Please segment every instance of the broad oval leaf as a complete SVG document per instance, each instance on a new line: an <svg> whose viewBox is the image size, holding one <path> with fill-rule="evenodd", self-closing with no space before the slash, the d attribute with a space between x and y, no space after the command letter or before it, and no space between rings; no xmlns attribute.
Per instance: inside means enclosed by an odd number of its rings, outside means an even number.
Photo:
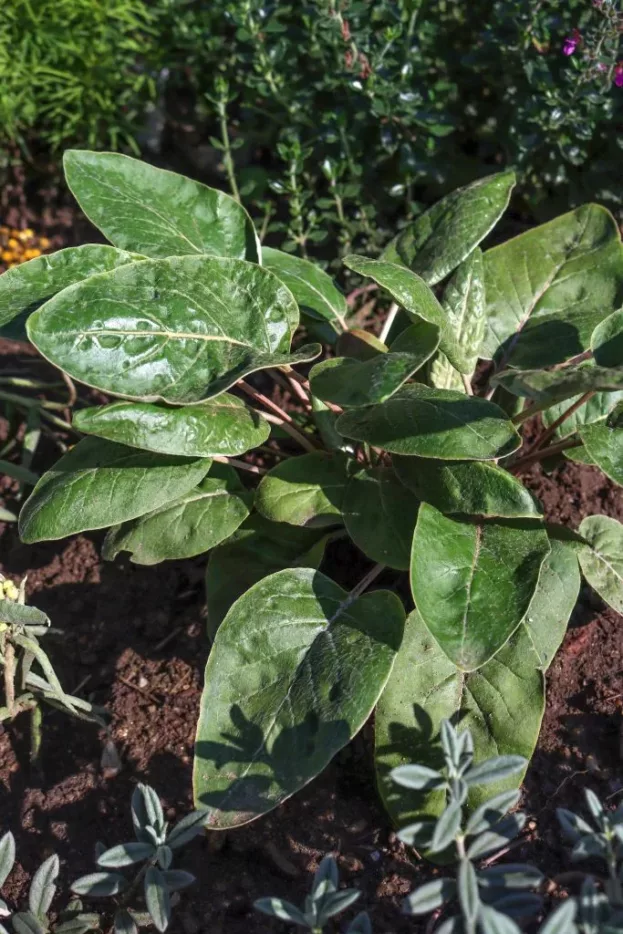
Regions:
<svg viewBox="0 0 623 934"><path fill-rule="evenodd" d="M69 150L64 153L63 164L67 184L89 220L117 247L139 252L153 258L194 254L210 254L243 258L259 263L259 244L250 218L245 209L231 196L175 173L152 166L145 162L117 153L100 153L81 150Z"/></svg>
<svg viewBox="0 0 623 934"><path fill-rule="evenodd" d="M409 566L412 539L420 503L399 481L390 467L378 467L368 470L363 470L352 477L346 489L343 504L343 516L347 531L355 544L372 560L400 570L407 570Z"/></svg>
<svg viewBox="0 0 623 934"><path fill-rule="evenodd" d="M11 268L0 276L0 327L20 314L29 314L60 291L95 274L109 271L144 258L144 257L105 245L92 244L60 250L50 255L43 255Z"/></svg>
<svg viewBox="0 0 623 934"><path fill-rule="evenodd" d="M506 209L516 180L512 170L487 176L449 194L434 205L401 233L386 249L383 257L410 267L432 286L440 281L456 268L488 234Z"/></svg>
<svg viewBox="0 0 623 934"><path fill-rule="evenodd" d="M106 406L86 408L76 411L73 417L73 425L80 431L140 449L161 453L195 457L234 456L242 454L262 444L270 435L270 425L259 413L248 407L237 397L224 393L217 397L193 406L168 407L156 404L120 401Z"/></svg>
<svg viewBox="0 0 623 934"><path fill-rule="evenodd" d="M594 463L596 463L607 476L618 484L623 486L623 428L610 428L605 420L589 425L587 425L580 429L580 436L587 451Z"/></svg>
<svg viewBox="0 0 623 934"><path fill-rule="evenodd" d="M331 277L315 264L309 261L282 251L263 246L261 253L263 266L272 271L291 291L301 310L309 316L329 321L339 331L347 331L347 326L345 319L348 313L348 306L344 295L338 288Z"/></svg>
<svg viewBox="0 0 623 934"><path fill-rule="evenodd" d="M583 519L579 531L588 544L578 552L578 557L583 574L591 587L601 596L603 600L617 612L623 615L623 525L615 519L602 515L592 515Z"/></svg>
<svg viewBox="0 0 623 934"><path fill-rule="evenodd" d="M217 633L207 665L196 744L194 770L194 792L197 805L210 808L207 825L219 830L243 824L273 809L318 774L366 721L385 685L402 638L404 611L398 596L381 590L353 599L333 581L312 569L283 570L257 583L234 604Z"/></svg>
<svg viewBox="0 0 623 934"><path fill-rule="evenodd" d="M140 842L128 842L130 843L120 844L106 850L97 857L97 865L102 868L118 868L131 865L148 859L153 856L155 852L155 848L152 844Z"/></svg>
<svg viewBox="0 0 623 934"><path fill-rule="evenodd" d="M81 877L71 884L71 891L79 895L87 895L90 897L107 897L118 894L127 888L128 882L122 874L114 872L107 871L92 873Z"/></svg>
<svg viewBox="0 0 623 934"><path fill-rule="evenodd" d="M541 566L550 549L547 533L537 524L518 520L461 522L445 516L433 507L423 503L420 509L413 542L411 565L411 587L416 605L425 623L449 659L463 671L475 671L497 653L520 624L536 591Z"/></svg>
<svg viewBox="0 0 623 934"><path fill-rule="evenodd" d="M467 674L456 668L434 640L417 611L413 611L407 619L403 641L388 683L377 705L375 721L375 754L377 778L383 801L395 825L400 827L425 816L437 817L444 807L445 793L438 791L419 793L402 788L391 781L390 773L397 766L415 761L436 769L444 764L438 738L442 720L450 718L460 732L469 728L473 735L475 760L479 762L496 755L519 755L529 760L536 744L544 708L544 677L536 665L527 634L522 626L493 659L476 671ZM473 810L497 792L489 786L474 786L469 791L468 808ZM522 776L518 775L504 786L518 787Z"/></svg>
<svg viewBox="0 0 623 934"><path fill-rule="evenodd" d="M219 394L253 371L313 359L322 349L314 344L289 355L291 333L298 320L298 309L289 290L269 271L241 260L212 257L181 257L168 260L148 260L92 277L65 290L28 318L28 337L45 357L77 380L115 395L146 401L165 401L175 404L195 403Z"/></svg>
<svg viewBox="0 0 623 934"><path fill-rule="evenodd" d="M590 345L597 365L605 367L617 367L623 365L623 310L619 310L610 315L597 326L591 337Z"/></svg>
<svg viewBox="0 0 623 934"><path fill-rule="evenodd" d="M168 926L171 914L171 909L169 891L166 885L164 874L157 868L153 866L147 870L144 881L144 892L146 905L154 925L159 932L164 932Z"/></svg>
<svg viewBox="0 0 623 934"><path fill-rule="evenodd" d="M421 500L430 504L442 513L476 515L512 518L539 518L542 514L539 504L523 484L505 470L494 464L474 461L464 462L447 462L430 459L394 455L392 462L397 475L403 484Z"/></svg>
<svg viewBox="0 0 623 934"><path fill-rule="evenodd" d="M336 424L338 431L346 437L381 447L392 453L447 460L483 460L494 459L511 453L519 447L520 439L514 427L503 411L496 405L483 399L448 390L436 390L417 382L405 387L384 403L367 409L358 409L341 414Z"/></svg>
<svg viewBox="0 0 623 934"><path fill-rule="evenodd" d="M562 440L575 433L584 426L596 422L609 415L615 407L623 398L623 389L616 391L597 391L581 406L569 416L564 421L556 430L556 437ZM580 393L563 401L550 406L542 412L541 417L545 427L549 427L564 413L585 394ZM577 449L569 449L567 456L573 454ZM592 366L592 361L586 361L585 366Z"/></svg>
<svg viewBox="0 0 623 934"><path fill-rule="evenodd" d="M440 336L439 346L453 365L461 372L469 372L469 365L446 314L428 285L420 277L403 266L381 260L376 260L356 255L349 255L343 261L347 267L364 276L371 278L389 293L394 301L405 310L411 319L416 323L423 320L438 327Z"/></svg>
<svg viewBox="0 0 623 934"><path fill-rule="evenodd" d="M373 334L360 328L352 328L339 336L336 345L336 351L337 355L364 361L372 359L382 353L386 353L388 349L387 345L381 341Z"/></svg>
<svg viewBox="0 0 623 934"><path fill-rule="evenodd" d="M208 472L211 462L205 458L191 459L136 451L123 445L96 438L85 438L58 460L52 469L42 476L20 512L19 533L25 543L62 538L82 531L102 528L135 518L183 495L198 484Z"/></svg>
<svg viewBox="0 0 623 934"><path fill-rule="evenodd" d="M468 378L474 373L485 333L486 323L486 310L484 286L484 272L482 252L477 248L458 268L446 286L442 300L442 306L448 317L469 364ZM450 363L445 354L439 353L430 367L430 381L435 388L464 389L460 375Z"/></svg>
<svg viewBox="0 0 623 934"><path fill-rule="evenodd" d="M313 394L324 401L332 402L345 408L372 405L384 402L398 391L410 377L412 377L433 354L438 343L438 329L431 325L428 344L422 343L419 354L388 352L363 363L348 357L328 359L314 366L310 373L310 384Z"/></svg>
<svg viewBox="0 0 623 934"><path fill-rule="evenodd" d="M229 538L249 515L252 496L240 483L234 469L215 464L210 474L196 487L190 490L181 497L133 520L111 528L107 534L101 554L107 560L113 560L121 552L130 552L132 563L151 566L165 560L180 560L204 553ZM221 469L215 472L216 465Z"/></svg>
<svg viewBox="0 0 623 934"><path fill-rule="evenodd" d="M616 369L580 364L575 364L556 370L506 370L493 377L492 384L500 385L512 393L530 399L534 404L534 411L590 391L615 391L623 389L623 369Z"/></svg>
<svg viewBox="0 0 623 934"><path fill-rule="evenodd" d="M354 460L341 453L328 454L320 451L286 459L271 470L262 479L256 491L255 504L257 511L270 521L314 528L321 528L341 523L342 504L347 483L357 465Z"/></svg>
<svg viewBox="0 0 623 934"><path fill-rule="evenodd" d="M542 367L568 359L588 349L593 331L597 324L620 306L623 296L623 249L616 221L606 209L590 203L531 230L486 252L484 257L487 310L487 333L482 350L483 358L501 357L516 367Z"/></svg>
<svg viewBox="0 0 623 934"><path fill-rule="evenodd" d="M254 584L265 577L288 567L299 567L318 568L323 557L327 540L326 530L302 528L282 523L271 522L255 512L227 542L213 550L210 556L206 573L206 590L208 610L208 635L213 640L217 630L233 603Z"/></svg>
<svg viewBox="0 0 623 934"><path fill-rule="evenodd" d="M541 567L537 587L521 625L526 630L535 658L535 665L546 672L564 638L569 620L579 595L581 581L577 555L571 547L563 542L550 538L550 552L546 557Z"/></svg>
<svg viewBox="0 0 623 934"><path fill-rule="evenodd" d="M39 919L45 919L56 891L56 882L60 868L60 863L57 855L53 854L41 864L33 876L29 891L28 901L30 911Z"/></svg>

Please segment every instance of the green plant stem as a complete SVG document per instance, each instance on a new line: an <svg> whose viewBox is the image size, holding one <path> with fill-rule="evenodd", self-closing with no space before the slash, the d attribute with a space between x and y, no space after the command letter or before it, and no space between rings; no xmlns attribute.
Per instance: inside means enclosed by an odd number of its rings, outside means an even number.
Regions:
<svg viewBox="0 0 623 934"><path fill-rule="evenodd" d="M229 136L227 117L226 100L222 98L217 104L223 151L223 161L232 195L236 201L241 202L240 192L237 183L235 172L235 168Z"/></svg>
<svg viewBox="0 0 623 934"><path fill-rule="evenodd" d="M39 762L42 740L42 713L41 706L35 701L30 710L30 758L31 764L36 766Z"/></svg>
<svg viewBox="0 0 623 934"><path fill-rule="evenodd" d="M386 565L378 563L366 574L350 592L348 598L349 603L353 601L362 594L381 572L385 569Z"/></svg>
<svg viewBox="0 0 623 934"><path fill-rule="evenodd" d="M581 439L569 439L554 445L531 452L520 458L508 468L510 472L514 473L528 465L555 455L573 447L577 447L582 445Z"/></svg>
<svg viewBox="0 0 623 934"><path fill-rule="evenodd" d="M11 642L7 639L4 649L4 682L6 706L9 713L9 717L13 717L15 713L15 649Z"/></svg>

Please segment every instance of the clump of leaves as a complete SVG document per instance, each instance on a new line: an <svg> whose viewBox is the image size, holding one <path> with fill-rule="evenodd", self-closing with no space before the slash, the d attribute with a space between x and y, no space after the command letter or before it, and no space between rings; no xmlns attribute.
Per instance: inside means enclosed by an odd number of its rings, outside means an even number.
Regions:
<svg viewBox="0 0 623 934"><path fill-rule="evenodd" d="M473 789L501 782L525 769L526 761L520 756L496 756L474 764L474 742L469 728L459 734L449 721L443 720L441 726L441 742L445 767L438 771L422 765L403 765L393 770L390 777L401 786L413 792L432 791L443 798L443 806L438 820L420 820L400 831L399 838L408 845L426 849L432 856L442 854L459 862L456 879L449 876L439 877L415 890L405 900L404 909L407 914L421 915L436 911L445 917L436 929L438 934L461 931L465 934L506 934L519 929L509 925L509 916L532 916L540 910L542 900L531 891L541 884L544 876L528 864L487 864L521 832L526 819L522 812L509 813L519 800L518 790L507 790L486 799L466 817L467 797Z"/></svg>
<svg viewBox="0 0 623 934"><path fill-rule="evenodd" d="M25 311L29 338L44 356L72 379L117 398L108 405L76 407L72 427L85 436L42 476L20 512L19 531L24 542L55 540L90 529L107 529L104 557L127 553L135 563L149 565L207 554L209 653L196 742L194 793L214 830L238 826L271 810L310 781L359 730L375 707L376 770L383 802L398 826L418 814L438 815L443 799L423 790L416 802L389 778L393 768L417 758L430 768L438 768L438 733L443 719L472 730L476 764L497 752L530 759L546 702L544 676L562 640L584 576L611 607L623 611L622 524L605 516L587 516L577 531L551 524L519 476L536 461L564 464L567 457L595 464L616 483L623 484L623 430L619 407L623 394L623 244L614 218L599 205L586 205L492 248L480 248L508 205L515 175L501 172L457 190L394 236L380 260L352 254L344 262L393 307L380 336L357 327L343 295L326 273L308 261L260 245L248 214L236 199L183 177L116 154L69 151L64 157L67 180L84 211L113 244L70 248L13 268L0 277L0 324ZM332 579L325 546L344 537L372 567L348 593ZM544 425L536 437L522 438L524 425L538 413ZM476 785L467 797L466 814L484 802ZM389 587L364 593L381 572ZM281 405L270 393L271 379L288 400Z"/></svg>
<svg viewBox="0 0 623 934"><path fill-rule="evenodd" d="M31 759L36 760L40 751L42 706L46 704L78 718L93 722L105 728L107 721L106 711L81 698L70 695L65 692L46 653L39 642L42 636L59 631L51 629L50 620L45 613L35 607L26 605L25 598L26 578L22 580L19 588L11 581L0 575L0 663L3 669L4 706L0 707L0 721L12 719L22 712L30 710L31 722Z"/></svg>
<svg viewBox="0 0 623 934"><path fill-rule="evenodd" d="M134 934L139 926L154 924L158 931L165 931L171 919L172 894L192 884L196 878L187 871L171 868L175 851L183 847L201 833L206 820L205 811L195 811L182 818L171 830L167 826L158 795L149 785L138 784L131 798L131 811L136 840L108 848L98 845L96 856L98 871L81 877L72 884L71 888L76 895L90 897L115 897L114 931L118 934ZM142 883L146 912L131 908L131 901ZM131 866L136 867L136 874L131 880L117 870Z"/></svg>
<svg viewBox="0 0 623 934"><path fill-rule="evenodd" d="M59 872L59 857L53 854L43 863L33 875L28 896L28 909L12 912L6 903L0 898L0 934L8 934L5 924L8 920L14 934L84 934L99 927L100 918L98 914L85 912L79 899L72 899L53 924L49 917L50 907L56 891L56 882ZM0 840L0 891L4 885L14 865L16 852L14 836L8 831Z"/></svg>
<svg viewBox="0 0 623 934"><path fill-rule="evenodd" d="M255 901L253 906L260 912L309 930L314 934L321 934L329 920L347 908L359 899L361 893L355 889L339 889L339 873L336 861L332 856L327 856L321 861L315 874L310 895L306 898L304 908L300 909L287 900L273 897L262 898ZM360 912L348 926L345 934L371 934L372 929L367 912Z"/></svg>

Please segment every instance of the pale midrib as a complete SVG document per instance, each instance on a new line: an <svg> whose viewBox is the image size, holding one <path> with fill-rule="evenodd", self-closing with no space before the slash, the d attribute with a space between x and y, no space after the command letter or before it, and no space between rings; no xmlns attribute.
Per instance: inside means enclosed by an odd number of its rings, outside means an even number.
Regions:
<svg viewBox="0 0 623 934"><path fill-rule="evenodd" d="M467 637L467 620L468 612L470 607L471 593L476 567L480 552L482 536L482 530L481 526L476 526L476 538L472 563L466 589L466 602L462 622L462 628L460 648L460 652L462 657Z"/></svg>
<svg viewBox="0 0 623 934"><path fill-rule="evenodd" d="M69 331L63 332L68 336L76 336L83 337L104 335L105 336L140 337L149 337L165 339L168 341L174 339L186 339L210 342L223 342L245 347L252 350L254 349L251 345L227 336L217 335L203 335L190 332L183 332L136 330L106 329L97 329L99 330L81 331Z"/></svg>

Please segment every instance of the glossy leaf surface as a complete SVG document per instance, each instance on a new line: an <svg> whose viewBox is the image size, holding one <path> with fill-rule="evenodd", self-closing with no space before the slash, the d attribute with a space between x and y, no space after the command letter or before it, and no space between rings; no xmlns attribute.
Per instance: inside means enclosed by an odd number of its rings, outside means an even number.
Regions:
<svg viewBox="0 0 623 934"><path fill-rule="evenodd" d="M432 355L438 343L438 329L431 325L429 343L421 342L419 354L392 352L380 355L369 361L362 362L346 357L328 359L314 366L310 374L310 381L312 392L321 399L346 408L378 404L385 401L397 392L409 378L413 376Z"/></svg>
<svg viewBox="0 0 623 934"><path fill-rule="evenodd" d="M266 576L289 567L299 567L318 568L323 556L328 535L323 530L302 528L282 523L271 522L255 512L230 539L211 553L206 573L206 589L208 609L208 634L212 640L218 628L233 603L254 584Z"/></svg>
<svg viewBox="0 0 623 934"><path fill-rule="evenodd" d="M444 515L424 502L420 509L413 542L411 566L411 587L416 605L425 623L449 659L462 670L472 671L485 664L506 642L519 625L535 593L541 566L550 549L547 533L538 525L519 520L461 522Z"/></svg>
<svg viewBox="0 0 623 934"><path fill-rule="evenodd" d="M314 263L279 250L262 246L262 265L273 272L289 288L302 311L311 316L329 321L337 330L344 331L347 327L345 320L348 313L348 306L344 295L338 288L331 277Z"/></svg>
<svg viewBox="0 0 623 934"><path fill-rule="evenodd" d="M50 255L43 255L9 269L0 276L0 327L22 313L30 313L63 289L92 275L114 269L144 258L107 245L92 245L94 244L60 250Z"/></svg>
<svg viewBox="0 0 623 934"><path fill-rule="evenodd" d="M343 516L347 531L355 544L372 560L400 570L408 570L410 561L411 545L419 506L419 502L399 481L390 467L379 467L368 470L362 470L350 479L343 502Z"/></svg>
<svg viewBox="0 0 623 934"><path fill-rule="evenodd" d="M342 453L328 454L320 451L286 459L263 477L257 489L255 504L258 512L271 521L300 526L320 528L339 524L341 520L342 503L346 487L356 463Z"/></svg>
<svg viewBox="0 0 623 934"><path fill-rule="evenodd" d="M54 467L42 476L21 511L19 519L20 538L27 543L60 538L86 530L102 528L135 518L181 496L200 483L210 468L210 460L205 458L191 459L143 452L112 442L96 438L85 438L58 460Z"/></svg>
<svg viewBox="0 0 623 934"><path fill-rule="evenodd" d="M270 425L259 413L249 408L237 397L223 393L217 397L197 405L171 408L161 405L120 401L110 405L77 410L73 418L73 426L83 432L145 450L188 456L235 456L257 447L267 439L270 433Z"/></svg>
<svg viewBox="0 0 623 934"><path fill-rule="evenodd" d="M486 252L484 257L488 328L482 355L487 357L502 356L515 367L542 367L565 360L588 349L593 331L597 324L620 306L623 298L623 249L615 219L602 207L590 203L533 229Z"/></svg>
<svg viewBox="0 0 623 934"><path fill-rule="evenodd" d="M402 389L387 401L370 409L358 409L342 414L336 424L338 431L347 437L381 447L392 453L448 460L484 460L497 458L515 451L520 443L519 435L503 411L496 405L485 400L449 390L435 390L417 382Z"/></svg>
<svg viewBox="0 0 623 934"><path fill-rule="evenodd" d="M197 736L193 784L197 805L210 808L206 826L221 829L246 823L269 811L310 781L364 724L385 685L402 638L404 611L400 600L391 592L377 591L352 600L342 588L318 572L306 568L282 571L259 582L233 605L217 634L207 665Z"/></svg>
<svg viewBox="0 0 623 934"><path fill-rule="evenodd" d="M430 504L442 513L476 515L512 518L532 517L539 518L542 511L532 495L515 477L496 465L483 462L447 462L421 458L406 457L395 455L391 461L400 480L421 500Z"/></svg>
<svg viewBox="0 0 623 934"><path fill-rule="evenodd" d="M219 464L212 467L211 474L196 487L178 499L140 517L110 529L104 542L103 557L111 561L121 552L130 552L133 564L152 565L165 560L180 560L206 552L230 537L248 516L253 495L243 487L233 469Z"/></svg>
<svg viewBox="0 0 623 934"><path fill-rule="evenodd" d="M591 349L597 364L604 367L617 367L623 365L623 310L618 310L609 316L596 327L591 338Z"/></svg>
<svg viewBox="0 0 623 934"><path fill-rule="evenodd" d="M458 268L446 286L442 300L442 306L452 326L469 365L467 376L471 377L475 370L486 328L486 307L484 285L484 270L482 252L477 248ZM444 354L440 353L431 366L431 384L438 388L463 389L461 378Z"/></svg>
<svg viewBox="0 0 623 934"><path fill-rule="evenodd" d="M586 540L588 544L579 551L578 557L583 574L587 581L603 600L617 612L623 615L623 525L615 519L604 515L594 515L584 518L579 528L579 532Z"/></svg>
<svg viewBox="0 0 623 934"><path fill-rule="evenodd" d="M610 428L604 420L590 425L587 425L580 429L580 436L589 455L607 476L618 484L623 486L623 428Z"/></svg>
<svg viewBox="0 0 623 934"><path fill-rule="evenodd" d="M244 261L211 257L184 257L167 260L145 261L96 276L63 291L30 317L28 324L29 338L46 358L79 381L113 394L146 401L167 401L175 404L194 403L221 393L247 374L265 368L313 358L321 352L318 344L289 356L291 331L298 319L298 309L289 291L268 271Z"/></svg>
<svg viewBox="0 0 623 934"><path fill-rule="evenodd" d="M484 238L494 226L507 207L512 189L515 183L515 175L511 170L486 177L453 192L435 204L402 232L386 249L383 257L395 262L401 262L412 269L432 285L442 280L460 264Z"/></svg>
<svg viewBox="0 0 623 934"><path fill-rule="evenodd" d="M537 587L527 612L521 623L526 632L536 657L536 665L545 671L551 663L565 635L569 619L578 599L581 581L577 555L571 547L562 541L550 539L551 551L546 557L541 567Z"/></svg>
<svg viewBox="0 0 623 934"><path fill-rule="evenodd" d="M371 278L389 293L394 301L406 311L411 319L416 323L423 320L439 328L440 338L439 346L453 365L461 372L469 372L469 365L447 316L434 294L422 278L403 266L381 260L376 260L356 255L346 256L344 262L347 267L360 274Z"/></svg>
<svg viewBox="0 0 623 934"><path fill-rule="evenodd" d="M121 154L70 150L64 153L63 164L67 183L86 216L117 247L138 252L153 258L161 258L191 254L210 254L258 261L258 242L251 220L245 209L231 196L175 173L161 169Z"/></svg>
<svg viewBox="0 0 623 934"><path fill-rule="evenodd" d="M375 752L377 779L383 801L396 826L402 827L411 821L426 816L438 816L443 808L444 792L412 792L390 780L390 772L395 767L414 762L437 769L444 765L438 737L442 719L451 719L460 732L468 728L472 731L476 763L496 755L520 755L530 759L537 741L545 700L543 675L537 666L523 627L495 657L479 670L469 673L458 670L441 650L418 614L415 610L407 619L403 641L388 683L377 705L375 723ZM474 809L497 792L490 786L470 788L468 807ZM519 786L522 774L504 782L500 789Z"/></svg>
<svg viewBox="0 0 623 934"><path fill-rule="evenodd" d="M573 398L588 391L620 391L623 387L623 370L579 364L568 366L559 370L505 370L492 379L493 384L502 386L514 394L530 399L539 407L544 408L552 404Z"/></svg>
<svg viewBox="0 0 623 934"><path fill-rule="evenodd" d="M336 345L336 351L337 355L356 359L363 361L372 359L380 353L386 353L388 349L387 345L379 340L375 335L360 328L352 328L339 336Z"/></svg>

